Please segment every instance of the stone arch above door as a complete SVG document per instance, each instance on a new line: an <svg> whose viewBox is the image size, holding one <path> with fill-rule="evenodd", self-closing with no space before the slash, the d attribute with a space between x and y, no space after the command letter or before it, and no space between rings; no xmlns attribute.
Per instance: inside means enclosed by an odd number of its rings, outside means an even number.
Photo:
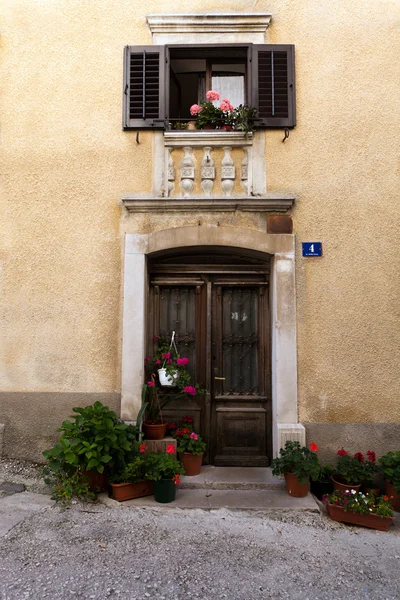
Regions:
<svg viewBox="0 0 400 600"><path fill-rule="evenodd" d="M271 316L271 350L273 449L275 455L287 439L296 439L304 444L305 436L304 427L298 423L297 400L296 314L295 295L295 237L290 234L268 234L254 230L234 227L199 226L166 229L146 234L126 234L125 242L123 300L122 379L121 419L134 421L141 403L141 390L144 374L146 310L147 278L147 255L166 250L197 246L220 246L242 248L272 255L270 296Z"/></svg>

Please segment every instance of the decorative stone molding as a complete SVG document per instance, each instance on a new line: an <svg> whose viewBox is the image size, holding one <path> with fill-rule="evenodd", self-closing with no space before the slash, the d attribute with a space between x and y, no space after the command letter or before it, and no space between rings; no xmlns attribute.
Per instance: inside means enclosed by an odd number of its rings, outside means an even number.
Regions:
<svg viewBox="0 0 400 600"><path fill-rule="evenodd" d="M251 133L246 137L242 132L234 131L204 130L198 130L196 131L178 131L164 132L164 144L168 147L182 147L186 146L195 147L202 147L206 146L217 147L227 146L234 147L247 147L253 145L253 134Z"/></svg>
<svg viewBox="0 0 400 600"><path fill-rule="evenodd" d="M254 212L287 212L294 204L296 197L291 194L281 194L276 192L260 196L235 198L222 197L208 198L200 197L178 198L161 198L127 195L121 198L122 203L129 212L136 213L147 213L151 212L155 213L176 212L233 212L237 211Z"/></svg>
<svg viewBox="0 0 400 600"><path fill-rule="evenodd" d="M266 31L270 24L272 17L271 13L210 13L208 14L151 14L146 17L148 25L152 34L154 44L189 42L203 43L205 39L216 42L220 40L227 43L244 41L243 42L263 43Z"/></svg>
<svg viewBox="0 0 400 600"><path fill-rule="evenodd" d="M141 404L141 387L144 376L146 307L147 303L147 275L146 258L153 253L175 248L198 246L220 246L242 248L264 253L269 258L272 254L270 296L271 318L271 356L273 447L274 457L287 439L305 442L305 429L298 421L296 343L296 293L294 273L295 269L295 238L293 234L267 234L257 230L234 227L205 225L174 228L156 231L148 234L126 234L125 245L122 350L122 385L121 418L132 421L136 418Z"/></svg>

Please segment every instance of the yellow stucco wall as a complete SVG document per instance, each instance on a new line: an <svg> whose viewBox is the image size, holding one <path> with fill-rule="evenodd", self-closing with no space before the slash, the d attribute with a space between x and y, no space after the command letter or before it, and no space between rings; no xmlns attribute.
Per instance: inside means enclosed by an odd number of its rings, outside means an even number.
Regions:
<svg viewBox="0 0 400 600"><path fill-rule="evenodd" d="M159 216L127 217L118 200L125 193L151 191L152 133L142 132L137 146L134 133L121 131L122 75L123 45L152 43L144 15L172 11L170 3L161 0L81 2L70 1L3 0L0 30L3 93L1 97L3 185L0 222L1 314L0 387L4 391L116 392L120 391L122 232L145 231L166 226ZM283 131L266 132L268 188L298 194L293 216L298 241L297 276L299 412L300 421L397 421L399 417L399 217L397 194L399 175L396 139L400 117L395 109L399 87L398 52L399 3L395 0L344 0L334 3L314 0L224 1L219 3L219 10L272 12L273 18L266 42L296 44L297 102L298 125L282 145ZM213 215L207 219L265 230L264 215ZM301 241L323 241L323 259L303 259L300 255ZM190 2L191 13L215 11L214 0ZM188 3L176 0L173 12L188 12ZM197 214L178 219L180 224L196 224ZM178 222L168 215L168 227Z"/></svg>

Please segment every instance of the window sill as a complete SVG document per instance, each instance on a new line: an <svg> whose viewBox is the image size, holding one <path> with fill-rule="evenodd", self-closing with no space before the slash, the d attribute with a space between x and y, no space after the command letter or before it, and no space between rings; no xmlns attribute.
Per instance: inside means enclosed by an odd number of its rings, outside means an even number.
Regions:
<svg viewBox="0 0 400 600"><path fill-rule="evenodd" d="M250 133L246 136L243 132L233 131L209 130L198 130L192 131L186 130L178 131L164 132L164 138L165 146L180 146L229 146L233 147L238 146L251 146L253 143L253 133Z"/></svg>

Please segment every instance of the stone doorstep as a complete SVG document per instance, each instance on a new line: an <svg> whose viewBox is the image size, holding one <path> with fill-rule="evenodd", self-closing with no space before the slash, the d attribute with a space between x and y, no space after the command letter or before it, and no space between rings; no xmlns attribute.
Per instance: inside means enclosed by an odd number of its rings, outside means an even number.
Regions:
<svg viewBox="0 0 400 600"><path fill-rule="evenodd" d="M309 494L304 498L293 498L286 492L284 480L273 476L270 468L256 467L225 467L203 466L200 475L191 477L182 477L180 486L178 487L176 500L168 504L160 504L155 501L153 496L135 499L120 503L113 501L106 493L99 496L100 501L113 508L156 507L211 510L216 509L260 511L265 512L277 510L298 510L320 512L318 505L313 496Z"/></svg>
<svg viewBox="0 0 400 600"><path fill-rule="evenodd" d="M99 495L99 500L110 508L123 509L131 508L190 509L213 510L223 509L228 510L238 510L263 512L284 511L308 511L319 513L319 507L311 494L304 498L294 498L288 495L286 490L241 490L189 489L177 489L176 501L166 504L157 503L152 496L131 500L120 503L113 500L105 493Z"/></svg>
<svg viewBox="0 0 400 600"><path fill-rule="evenodd" d="M202 467L200 475L188 477L181 477L181 489L203 489L226 490L285 490L285 485L284 480L278 477L273 476L271 468L267 467L218 467L207 465Z"/></svg>

